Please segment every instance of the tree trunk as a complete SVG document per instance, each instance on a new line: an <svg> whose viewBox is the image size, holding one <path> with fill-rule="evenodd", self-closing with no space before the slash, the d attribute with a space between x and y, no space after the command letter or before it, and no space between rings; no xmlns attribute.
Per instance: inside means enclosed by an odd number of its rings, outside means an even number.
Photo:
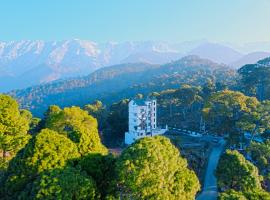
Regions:
<svg viewBox="0 0 270 200"><path fill-rule="evenodd" d="M5 150L3 150L2 155L4 161L6 161L7 155L7 151Z"/></svg>

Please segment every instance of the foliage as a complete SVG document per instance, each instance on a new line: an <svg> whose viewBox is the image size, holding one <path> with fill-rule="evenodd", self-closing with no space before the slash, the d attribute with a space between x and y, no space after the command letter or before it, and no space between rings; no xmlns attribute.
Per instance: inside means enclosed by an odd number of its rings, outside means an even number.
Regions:
<svg viewBox="0 0 270 200"><path fill-rule="evenodd" d="M258 169L251 163L245 159L243 155L242 155L237 151L235 151L227 150L225 154L222 155L220 159L217 167L216 174L218 181L218 187L226 190L233 189L237 191L252 191L257 189L259 190L261 189L261 185L260 181L262 180L258 173Z"/></svg>
<svg viewBox="0 0 270 200"><path fill-rule="evenodd" d="M221 193L220 192L219 199L220 200L248 200L244 195L242 192L238 192L234 190L228 190L228 191Z"/></svg>
<svg viewBox="0 0 270 200"><path fill-rule="evenodd" d="M124 140L124 134L127 130L128 132L128 105L129 101L128 99L125 99L113 104L110 108L107 120L110 129L111 135L109 135L106 137L114 138L119 141L123 142Z"/></svg>
<svg viewBox="0 0 270 200"><path fill-rule="evenodd" d="M103 106L102 102L97 100L92 104L88 104L84 106L84 110L86 110L89 114L90 115L97 119L99 128L99 130L103 130L107 125L106 120L107 116L107 112L105 107Z"/></svg>
<svg viewBox="0 0 270 200"><path fill-rule="evenodd" d="M0 94L0 151L4 160L9 156L11 156L15 155L17 151L24 147L25 143L26 144L30 137L31 136L27 133L29 129L29 122L26 116L25 115L20 113L19 107L17 103L14 99L9 96Z"/></svg>
<svg viewBox="0 0 270 200"><path fill-rule="evenodd" d="M27 110L23 109L19 111L21 112L20 113L22 117L26 119L30 127L29 128L29 132L30 134L34 134L38 132L40 128L40 124L41 120L42 119L33 117L31 112Z"/></svg>
<svg viewBox="0 0 270 200"><path fill-rule="evenodd" d="M267 191L270 191L270 141L268 140L263 143L259 143L253 142L251 144L248 148L247 151L249 155L250 155L253 162L259 169L260 174L264 177L263 185L264 187Z"/></svg>
<svg viewBox="0 0 270 200"><path fill-rule="evenodd" d="M269 140L264 143L259 143L253 142L249 148L248 147L248 152L250 152L252 160L254 161L256 165L259 169L262 174L264 174L268 172L270 172L270 142Z"/></svg>
<svg viewBox="0 0 270 200"><path fill-rule="evenodd" d="M42 173L32 184L31 190L28 192L30 193L24 192L20 194L19 198L24 199L52 199L67 200L71 200L75 199L77 200L84 199L95 200L100 198L97 192L95 183L92 178L81 173L80 171L70 167L63 169L57 169L50 171Z"/></svg>
<svg viewBox="0 0 270 200"><path fill-rule="evenodd" d="M8 165L8 160L5 159L0 157L0 180L3 178L6 172Z"/></svg>
<svg viewBox="0 0 270 200"><path fill-rule="evenodd" d="M189 85L182 85L181 88L175 91L174 94L176 98L180 99L180 103L184 105L182 106L191 106L194 102L198 101L198 102L202 100L203 99L199 96L200 88L196 87L193 87Z"/></svg>
<svg viewBox="0 0 270 200"><path fill-rule="evenodd" d="M190 130L200 130L201 111L202 105L203 107L202 91L200 87L198 87L187 85L182 85L181 87L173 90L166 90L156 94L157 101L158 105L158 110L157 114L158 120L158 126L165 126L166 124L171 127L186 128Z"/></svg>
<svg viewBox="0 0 270 200"><path fill-rule="evenodd" d="M246 96L242 93L228 90L224 90L211 95L209 99L205 105L203 110L204 116L208 123L209 129L223 135L226 133L230 135L230 143L235 143L239 142L240 137L244 130L251 130L254 126L254 117L256 117L256 110L260 104L256 98Z"/></svg>
<svg viewBox="0 0 270 200"><path fill-rule="evenodd" d="M269 80L270 74L270 65L269 58L265 58L267 59L262 60L255 64L249 64L244 66L238 70L238 74L239 73L241 78L240 80L241 86L243 91L250 95L256 96L260 101L268 99L270 99L270 78Z"/></svg>
<svg viewBox="0 0 270 200"><path fill-rule="evenodd" d="M244 194L248 200L270 200L270 193L263 190L256 190L251 192L244 192Z"/></svg>
<svg viewBox="0 0 270 200"><path fill-rule="evenodd" d="M128 199L151 199L155 200L164 199L193 199L200 188L199 182L194 172L188 169L186 160L179 156L179 151L171 144L169 140L161 136L156 136L154 137L149 137L140 139L123 151L117 162L117 169L121 195L126 197Z"/></svg>
<svg viewBox="0 0 270 200"><path fill-rule="evenodd" d="M79 152L83 155L90 153L90 152L95 153L100 153L107 154L107 149L102 144L100 140L97 128L97 123L96 119L91 116L85 111L82 110L78 107L65 108L62 110L56 107L49 109L54 110L48 112L45 123L45 127L56 131L59 133L64 135L71 139L75 144L76 142Z"/></svg>
<svg viewBox="0 0 270 200"><path fill-rule="evenodd" d="M225 192L220 194L219 199L220 200L269 200L270 198L270 193L266 192L262 190L257 190L250 192L238 192L234 190L229 190Z"/></svg>
<svg viewBox="0 0 270 200"><path fill-rule="evenodd" d="M206 99L210 96L215 92L216 92L218 88L217 89L217 83L215 83L213 79L209 78L207 79L207 83L204 84L202 88L203 98ZM224 89L220 89L219 87L219 90L223 90Z"/></svg>
<svg viewBox="0 0 270 200"><path fill-rule="evenodd" d="M4 178L3 181L3 192L7 199L9 198L13 198L19 194L32 180L40 174L46 171L65 167L68 163L72 164L73 160L79 158L80 154L78 153L77 146L69 139L64 136L57 133L48 129L44 129L38 134L30 140L30 141L16 156L10 163Z"/></svg>
<svg viewBox="0 0 270 200"><path fill-rule="evenodd" d="M134 64L110 67L98 71L86 77L53 83L12 92L19 100L23 107L33 109L36 114L47 108L48 104L57 104L61 106L74 105L84 106L84 111L78 107L62 108L55 106L50 106L41 122L26 110L19 110L18 104L11 98L0 94L0 150L4 158L9 155L16 155L9 164L6 160L0 161L1 195L4 199L112 199L119 198L126 199L193 199L200 188L197 178L193 171L188 169L186 160L179 156L178 150L166 139L162 137L145 138L138 141L123 151L119 159L107 154L107 150L101 143L98 132L98 125L94 117L98 120L100 129L109 141L113 138L121 144L124 138L124 133L128 128L128 98L142 98L150 93L157 98L159 107L158 111L159 125L165 125L174 126L191 130L198 130L202 115L202 107L204 117L210 130L221 135L228 133L231 144L240 142L244 132L250 132L253 137L270 129L270 101L259 101L254 97L246 96L242 93L228 90L220 91L225 88L238 88L234 85L235 77L235 72L209 61L190 56L177 61L160 66L155 65ZM256 167L236 151L227 151L220 159L216 173L219 188L226 191L220 194L220 199L246 199L250 200L269 199L269 193L263 190L260 182L261 178ZM247 65L239 70L240 77L239 86L246 95L255 96L260 100L270 99L270 82L267 78L269 73L269 58L254 65ZM265 183L270 180L269 171L269 141L264 144L252 143L248 149L254 163L265 177ZM104 104L97 100L92 104L86 104L96 99L101 99ZM27 132L33 135L32 139L26 144L31 136ZM43 130L39 133L41 128L50 128Z"/></svg>
<svg viewBox="0 0 270 200"><path fill-rule="evenodd" d="M88 154L81 159L79 163L80 167L84 171L91 177L95 180L97 187L101 196L101 199L107 199L109 195L114 196L116 195L116 177L115 166L116 158L114 158L112 154L107 155L97 154Z"/></svg>
<svg viewBox="0 0 270 200"><path fill-rule="evenodd" d="M243 130L250 132L252 136L251 141L253 140L253 139L256 135L264 133L265 131L270 129L270 101L266 101L259 103L256 107L256 109L253 109L248 112L244 113L241 119L241 120L238 121L237 124Z"/></svg>

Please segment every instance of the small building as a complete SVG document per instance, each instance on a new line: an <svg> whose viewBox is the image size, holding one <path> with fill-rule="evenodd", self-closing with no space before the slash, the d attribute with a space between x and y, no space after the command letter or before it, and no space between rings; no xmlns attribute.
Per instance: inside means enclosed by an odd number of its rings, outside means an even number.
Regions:
<svg viewBox="0 0 270 200"><path fill-rule="evenodd" d="M162 129L157 127L157 104L156 99L152 99L148 98L146 100L140 99L135 99L130 101L129 104L129 128L128 132L125 133L125 144L131 144L136 140L145 137L149 136L153 136L163 134L167 131L167 126L166 129Z"/></svg>

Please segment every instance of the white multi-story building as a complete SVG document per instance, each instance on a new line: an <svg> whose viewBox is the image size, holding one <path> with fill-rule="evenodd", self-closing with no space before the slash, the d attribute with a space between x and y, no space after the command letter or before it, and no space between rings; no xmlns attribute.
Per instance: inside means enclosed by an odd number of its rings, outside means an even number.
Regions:
<svg viewBox="0 0 270 200"><path fill-rule="evenodd" d="M131 144L136 140L143 137L157 135L165 133L167 129L161 129L157 128L157 104L155 99L151 99L149 98L145 100L141 99L130 100L129 105L129 131L125 133L125 143L127 144Z"/></svg>

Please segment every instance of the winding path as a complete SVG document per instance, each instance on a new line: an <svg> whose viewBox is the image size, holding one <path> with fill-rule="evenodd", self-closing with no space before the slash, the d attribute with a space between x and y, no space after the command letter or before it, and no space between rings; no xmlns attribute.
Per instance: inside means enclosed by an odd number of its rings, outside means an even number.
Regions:
<svg viewBox="0 0 270 200"><path fill-rule="evenodd" d="M216 178L214 174L220 157L225 145L225 141L222 139L221 141L220 139L219 145L214 147L210 155L208 163L207 170L205 176L204 185L202 193L195 199L197 200L216 200L218 195L217 187L217 183Z"/></svg>

